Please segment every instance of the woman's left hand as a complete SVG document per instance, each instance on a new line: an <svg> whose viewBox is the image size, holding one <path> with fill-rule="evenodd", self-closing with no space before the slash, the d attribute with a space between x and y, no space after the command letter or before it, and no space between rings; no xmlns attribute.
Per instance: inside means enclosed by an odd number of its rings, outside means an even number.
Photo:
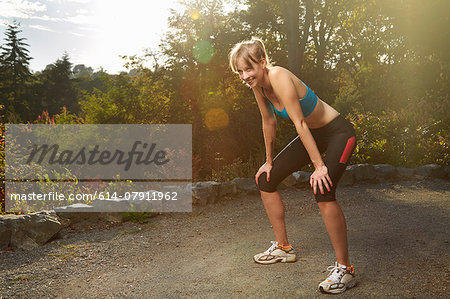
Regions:
<svg viewBox="0 0 450 299"><path fill-rule="evenodd" d="M322 185L322 184L326 187L329 192L331 190L329 186L333 186L332 182L328 174L328 170L326 166L324 165L316 168L312 175L310 177L310 181L311 189L312 187L315 195L317 191L317 186L318 186L321 193L322 194L324 194L324 189Z"/></svg>

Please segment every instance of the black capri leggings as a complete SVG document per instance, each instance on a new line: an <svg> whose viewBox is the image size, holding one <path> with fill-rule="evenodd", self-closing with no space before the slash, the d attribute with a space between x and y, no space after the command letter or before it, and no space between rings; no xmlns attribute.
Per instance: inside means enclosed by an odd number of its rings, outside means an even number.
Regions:
<svg viewBox="0 0 450 299"><path fill-rule="evenodd" d="M324 185L324 194L321 194L318 188L315 197L317 202L330 201L335 201L335 193L338 182L345 170L348 161L352 154L356 144L356 135L352 124L340 115L323 127L310 130L315 140L321 154L325 152L324 162L328 170L329 175L333 184L329 192ZM270 173L270 181L267 183L267 176L265 172L261 174L258 180L258 189L267 192L275 192L279 184L288 176L294 172L299 170L307 164L311 163L310 158L299 136L297 136L273 159L273 166Z"/></svg>

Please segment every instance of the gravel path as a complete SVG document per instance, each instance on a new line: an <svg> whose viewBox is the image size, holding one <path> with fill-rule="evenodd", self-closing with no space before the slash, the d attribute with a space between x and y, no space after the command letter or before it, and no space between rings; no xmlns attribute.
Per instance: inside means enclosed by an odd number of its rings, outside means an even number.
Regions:
<svg viewBox="0 0 450 299"><path fill-rule="evenodd" d="M0 298L254 298L272 298L280 296L287 298L322 298L334 295L323 295L316 288L327 275L326 267L336 260L318 208L310 190L285 189L281 191L285 206L288 235L296 249L298 262L290 264L259 265L252 261L253 255L268 248L274 235L259 196L255 195L226 200L204 207L194 207L193 213L166 213L150 219L146 224L126 223L115 225L98 224L93 228L64 229L62 237L31 251L0 251ZM450 267L449 252L450 181L434 180L430 181L407 181L391 183L363 184L338 189L338 200L346 216L348 229L350 257L358 278L358 285L341 295L347 298L449 298Z"/></svg>

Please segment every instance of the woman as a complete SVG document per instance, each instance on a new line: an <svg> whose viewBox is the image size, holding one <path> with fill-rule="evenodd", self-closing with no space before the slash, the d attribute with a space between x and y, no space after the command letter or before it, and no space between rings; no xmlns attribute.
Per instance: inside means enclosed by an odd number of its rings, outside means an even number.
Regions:
<svg viewBox="0 0 450 299"><path fill-rule="evenodd" d="M356 284L354 268L349 261L345 218L335 198L336 186L346 167L347 162L353 151L356 139L355 132L351 124L333 108L318 98L311 89L287 69L271 65L262 40L253 37L250 41L244 41L236 44L229 54L230 67L254 93L263 120L263 132L266 150L266 161L257 172L255 178L269 219L272 225L276 239L268 250L254 256L255 262L265 264L280 262L295 262L296 258L293 246L288 241L285 225L284 208L277 186L289 175L312 161L315 170L309 179L324 222L334 248L337 260L334 266L329 267L330 275L318 285L321 292L340 293ZM274 112L281 117L290 119L295 126L298 136L293 140L273 159L273 149L277 123ZM326 152L324 160L320 154Z"/></svg>

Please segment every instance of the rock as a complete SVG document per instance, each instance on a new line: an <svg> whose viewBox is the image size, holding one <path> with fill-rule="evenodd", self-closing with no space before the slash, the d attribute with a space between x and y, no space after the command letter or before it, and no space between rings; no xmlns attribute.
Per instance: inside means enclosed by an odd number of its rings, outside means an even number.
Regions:
<svg viewBox="0 0 450 299"><path fill-rule="evenodd" d="M425 165L415 168L415 170L414 175L419 178L444 178L446 174L445 170L440 166L436 164L427 164L429 165Z"/></svg>
<svg viewBox="0 0 450 299"><path fill-rule="evenodd" d="M218 197L220 198L224 196L232 196L236 194L237 192L237 187L235 182L231 181L226 181L228 182L221 182L220 185L219 191L219 195Z"/></svg>
<svg viewBox="0 0 450 299"><path fill-rule="evenodd" d="M7 225L7 221L4 219L2 218L5 216L0 216L0 250L7 248L9 246L11 239L11 237L12 233L10 229Z"/></svg>
<svg viewBox="0 0 450 299"><path fill-rule="evenodd" d="M195 204L203 206L209 203L215 203L218 199L220 184L220 183L212 181L207 181L209 182L201 182L193 183L192 186L192 203Z"/></svg>
<svg viewBox="0 0 450 299"><path fill-rule="evenodd" d="M192 211L193 198L192 185L190 182L187 186L183 187L180 185L166 185L162 187L162 191L164 195L164 199L161 202L161 207L163 212L188 212Z"/></svg>
<svg viewBox="0 0 450 299"><path fill-rule="evenodd" d="M62 213L81 212L91 212L95 210L94 207L95 206L79 203L75 203L68 206L56 207L55 206L54 210L56 213L57 214Z"/></svg>
<svg viewBox="0 0 450 299"><path fill-rule="evenodd" d="M310 172L300 171L296 171L298 172L294 172L292 175L295 179L296 183L295 184L296 187L309 187L309 183L310 177L312 173Z"/></svg>
<svg viewBox="0 0 450 299"><path fill-rule="evenodd" d="M66 228L70 226L71 222L72 221L68 218L62 216L62 214L57 214L58 220L61 223L62 227Z"/></svg>
<svg viewBox="0 0 450 299"><path fill-rule="evenodd" d="M120 199L115 199L109 198L107 199L97 199L93 201L93 209L87 208L85 206L86 210L86 211L91 210L94 212L124 212L132 210L132 208L130 204L131 203L135 205L143 202L138 200L137 201L129 200L128 200L124 198Z"/></svg>
<svg viewBox="0 0 450 299"><path fill-rule="evenodd" d="M6 215L0 216L0 231L7 232L1 236L1 245L0 249L5 249L9 244L20 249L29 250L44 244L53 238L62 229L62 225L58 220L56 213L53 211L39 211L39 212L20 215ZM7 244L8 235L10 239Z"/></svg>
<svg viewBox="0 0 450 299"><path fill-rule="evenodd" d="M351 165L350 167L354 172L354 178L356 181L371 180L376 178L376 172L374 166L369 164L357 164L355 165Z"/></svg>
<svg viewBox="0 0 450 299"><path fill-rule="evenodd" d="M354 174L354 168L350 166L347 166L339 182L339 184L347 186L352 185L353 185L355 181Z"/></svg>
<svg viewBox="0 0 450 299"><path fill-rule="evenodd" d="M391 179L396 177L398 172L396 167L393 166L388 164L377 164L379 165L374 165L374 166L376 173L376 178L379 179Z"/></svg>
<svg viewBox="0 0 450 299"><path fill-rule="evenodd" d="M311 174L310 172L298 171L297 171L286 177L278 187L278 189L284 189L288 187L305 187L309 186L309 178Z"/></svg>
<svg viewBox="0 0 450 299"><path fill-rule="evenodd" d="M300 171L296 171L298 172L294 172L293 174L297 181L297 182L304 183L309 183L309 180L312 173L310 172Z"/></svg>
<svg viewBox="0 0 450 299"><path fill-rule="evenodd" d="M71 224L79 223L80 222L87 221L94 222L102 219L102 216L97 211L95 206L80 203L76 203L68 206L56 207L55 206L54 210L57 216L66 219L70 219ZM94 200L94 205L97 201L100 202L100 200Z"/></svg>
<svg viewBox="0 0 450 299"><path fill-rule="evenodd" d="M414 177L414 169L410 168L401 167L397 167L397 173L398 177L402 178L403 179L409 179Z"/></svg>
<svg viewBox="0 0 450 299"><path fill-rule="evenodd" d="M257 194L259 190L257 186L254 178L236 178L231 181L236 185L236 187L238 192L243 195L251 193Z"/></svg>
<svg viewBox="0 0 450 299"><path fill-rule="evenodd" d="M444 170L446 173L446 177L449 178L450 178L450 165L447 165L444 169Z"/></svg>
<svg viewBox="0 0 450 299"><path fill-rule="evenodd" d="M283 184L288 187L292 187L296 185L297 181L294 175L295 174L291 174L282 181Z"/></svg>

